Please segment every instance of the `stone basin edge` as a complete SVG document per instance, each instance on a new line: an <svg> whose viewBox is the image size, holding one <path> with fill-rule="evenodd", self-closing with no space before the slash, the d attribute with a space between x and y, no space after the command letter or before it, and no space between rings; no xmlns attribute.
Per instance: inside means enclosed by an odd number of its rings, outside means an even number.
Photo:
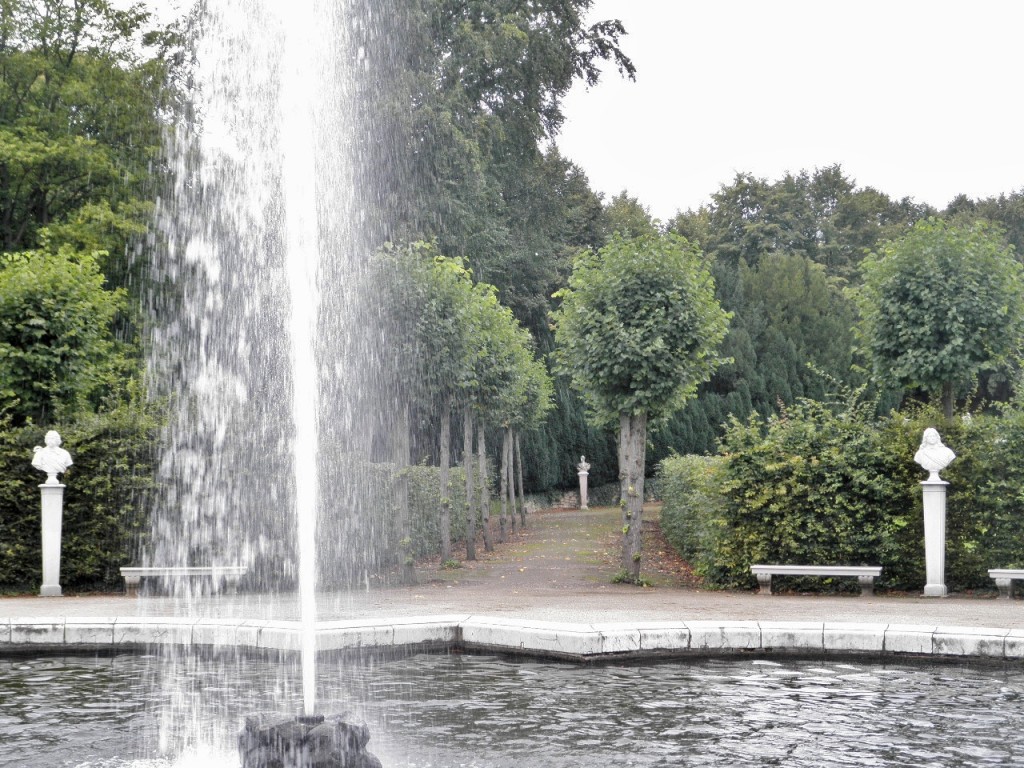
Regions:
<svg viewBox="0 0 1024 768"><path fill-rule="evenodd" d="M796 652L810 655L859 654L886 656L968 657L1010 661L1024 660L1024 629L883 623L715 620L571 623L460 614L381 619L328 620L317 624L317 646L319 653L373 651L414 652L418 650L489 652L578 661L590 661L767 652ZM205 649L229 649L288 653L300 651L300 622L290 621L164 617L59 617L0 618L0 654L100 651L133 651L156 644Z"/></svg>

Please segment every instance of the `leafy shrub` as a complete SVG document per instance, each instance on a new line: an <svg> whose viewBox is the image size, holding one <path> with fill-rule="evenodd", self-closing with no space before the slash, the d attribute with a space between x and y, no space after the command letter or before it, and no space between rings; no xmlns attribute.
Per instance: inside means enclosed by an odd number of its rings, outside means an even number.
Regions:
<svg viewBox="0 0 1024 768"><path fill-rule="evenodd" d="M713 585L751 587L755 582L748 569L752 563L883 565L882 586L919 591L925 582L924 528L920 484L927 475L912 461L925 427L938 426L945 442L957 452L957 458L942 474L948 482L946 582L952 591L993 587L986 570L993 567L1018 567L1024 563L1024 469L1018 459L1024 452L1024 411L1009 407L1000 414L948 421L929 409L875 419L866 404L848 403L837 408L804 400L776 417L729 423L719 457L669 457L658 469L663 495L662 526L672 544ZM799 582L801 588L835 588L816 578Z"/></svg>
<svg viewBox="0 0 1024 768"><path fill-rule="evenodd" d="M657 478L660 495L663 501L660 519L661 528L668 541L701 576L715 580L714 564L711 556L717 548L716 539L722 527L722 512L725 499L721 489L724 458L715 456L675 455L663 460L659 465Z"/></svg>
<svg viewBox="0 0 1024 768"><path fill-rule="evenodd" d="M150 410L124 405L106 414L83 416L56 426L75 461L63 478L65 482L60 585L67 591L121 588L120 566L130 564L148 532L147 515L149 494L153 492L153 453L160 421ZM46 476L31 467L32 447L41 444L46 429L30 426L12 428L6 419L0 422L0 589L7 591L35 591L41 583L40 484Z"/></svg>
<svg viewBox="0 0 1024 768"><path fill-rule="evenodd" d="M721 448L725 458L723 491L726 499L723 510L726 532L717 543L715 561L722 569L726 584L751 585L755 582L748 569L751 563L834 564L863 565L878 564L883 553L893 548L892 540L900 523L895 518L913 508L911 468L902 468L896 456L905 456L905 450L895 452L869 417L870 408L855 403L836 411L824 404L806 400L765 422L753 415L747 423L730 422ZM890 578L893 563L882 561Z"/></svg>

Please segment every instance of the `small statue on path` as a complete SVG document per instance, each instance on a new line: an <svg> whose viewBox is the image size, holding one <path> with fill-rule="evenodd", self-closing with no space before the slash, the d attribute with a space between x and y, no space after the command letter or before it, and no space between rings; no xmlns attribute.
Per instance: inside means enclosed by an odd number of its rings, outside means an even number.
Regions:
<svg viewBox="0 0 1024 768"><path fill-rule="evenodd" d="M59 434L51 429L45 436L45 447L39 446L34 447L34 452L32 462L33 467L47 473L46 484L58 484L57 474L66 472L73 462L68 451L60 447L62 442Z"/></svg>
<svg viewBox="0 0 1024 768"><path fill-rule="evenodd" d="M914 457L915 462L931 473L927 482L933 482L942 481L938 473L956 458L956 454L949 448L942 443L939 433L935 428L928 427L924 432L921 445Z"/></svg>

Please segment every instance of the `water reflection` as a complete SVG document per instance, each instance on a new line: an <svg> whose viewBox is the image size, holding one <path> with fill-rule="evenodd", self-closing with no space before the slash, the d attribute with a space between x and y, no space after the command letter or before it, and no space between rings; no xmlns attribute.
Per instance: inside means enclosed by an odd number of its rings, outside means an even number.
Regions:
<svg viewBox="0 0 1024 768"><path fill-rule="evenodd" d="M563 664L509 661L492 656L415 656L399 660L324 663L318 696L325 711L347 712L371 725L371 749L387 766L504 768L519 767L582 768L605 764L620 766L898 766L915 765L972 766L1024 764L1024 671L1016 665L875 664L827 660L706 660L638 666L583 667ZM0 766L44 765L83 768L206 768L236 765L234 741L245 713L263 710L297 712L301 707L301 686L293 666L246 657L210 660L141 656L0 659Z"/></svg>

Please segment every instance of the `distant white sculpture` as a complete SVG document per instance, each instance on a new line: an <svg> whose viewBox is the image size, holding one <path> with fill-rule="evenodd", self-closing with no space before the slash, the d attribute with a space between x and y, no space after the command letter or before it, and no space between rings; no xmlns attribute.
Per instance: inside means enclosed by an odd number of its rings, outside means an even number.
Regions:
<svg viewBox="0 0 1024 768"><path fill-rule="evenodd" d="M33 467L47 473L46 484L58 484L57 474L63 473L73 464L72 459L68 451L60 447L62 442L59 434L52 429L45 435L45 447L35 446L32 462Z"/></svg>
<svg viewBox="0 0 1024 768"><path fill-rule="evenodd" d="M939 472L951 463L957 457L952 450L943 444L936 429L929 427L924 431L921 445L914 457L915 462L930 472L928 482L940 482Z"/></svg>
<svg viewBox="0 0 1024 768"><path fill-rule="evenodd" d="M579 464L577 465L580 488L580 509L588 509L588 479L590 464L585 461L585 456L581 455Z"/></svg>

